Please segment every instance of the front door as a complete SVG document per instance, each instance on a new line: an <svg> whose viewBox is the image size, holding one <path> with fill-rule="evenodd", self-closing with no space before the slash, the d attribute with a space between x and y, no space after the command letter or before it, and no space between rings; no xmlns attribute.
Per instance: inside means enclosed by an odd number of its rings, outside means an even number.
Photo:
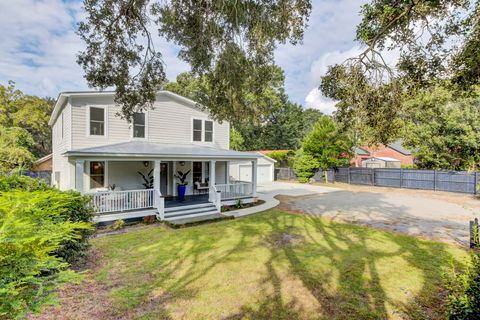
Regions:
<svg viewBox="0 0 480 320"><path fill-rule="evenodd" d="M168 163L161 163L160 178L160 191L163 196L164 196L168 194Z"/></svg>

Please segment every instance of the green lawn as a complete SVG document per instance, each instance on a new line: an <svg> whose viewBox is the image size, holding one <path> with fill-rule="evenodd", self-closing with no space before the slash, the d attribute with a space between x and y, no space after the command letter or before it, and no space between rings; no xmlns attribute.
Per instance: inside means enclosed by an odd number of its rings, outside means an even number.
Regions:
<svg viewBox="0 0 480 320"><path fill-rule="evenodd" d="M277 210L270 211L245 218L195 226L181 229L172 229L159 225L118 235L95 239L92 246L100 252L102 262L93 275L94 283L103 288L103 294L97 297L95 290L83 295L104 304L112 318L123 315L129 318L152 319L164 318L171 319L308 319L313 318L338 319L419 318L441 318L443 310L442 270L448 267L453 258L462 262L465 252L453 246L353 225L336 223L310 216L291 214ZM82 296L82 289L73 290L75 295ZM74 308L82 309L81 303Z"/></svg>

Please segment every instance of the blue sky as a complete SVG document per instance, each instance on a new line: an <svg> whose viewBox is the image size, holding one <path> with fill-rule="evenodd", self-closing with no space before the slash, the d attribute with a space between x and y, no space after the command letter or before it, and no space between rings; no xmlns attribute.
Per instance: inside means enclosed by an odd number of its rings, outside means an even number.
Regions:
<svg viewBox="0 0 480 320"><path fill-rule="evenodd" d="M5 84L9 80L15 81L18 88L28 94L56 97L59 92L88 89L81 68L75 63L75 56L83 48L83 44L75 32L76 22L83 18L82 2L75 0L64 1L60 0L0 0L1 9L0 16L0 83ZM317 89L321 75L325 73L328 65L340 62L359 53L360 49L354 41L355 28L360 20L360 6L367 0L313 0L313 9L303 43L296 46L286 45L280 46L275 53L276 61L285 71L287 92L292 100L306 107L313 107L329 113L333 110L333 103L322 97ZM188 65L176 58L178 48L159 38L155 46L163 55L169 80L174 80L177 73L189 70Z"/></svg>

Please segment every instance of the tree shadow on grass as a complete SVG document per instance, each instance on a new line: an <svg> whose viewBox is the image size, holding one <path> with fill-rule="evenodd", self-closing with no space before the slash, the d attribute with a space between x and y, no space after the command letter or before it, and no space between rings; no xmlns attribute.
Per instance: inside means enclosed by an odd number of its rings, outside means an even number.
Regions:
<svg viewBox="0 0 480 320"><path fill-rule="evenodd" d="M208 285L210 290L225 290L225 285L217 281L228 280L226 275L218 278L215 284L209 283L211 275L221 270L228 271L228 266L239 266L249 259L262 258L248 266L260 275L254 293L237 301L236 294L250 290L236 286L234 293L229 292L232 302L223 310L210 312L207 305L200 313L214 314L213 318L232 319L292 319L315 318L338 319L383 319L391 317L403 318L432 319L442 318L442 294L434 291L441 287L440 278L441 268L450 257L445 244L421 241L413 238L352 225L329 222L318 217L271 211L248 218L176 230L158 230L159 234L141 231L123 234L107 240L100 240L102 250L109 253L109 265L102 267L108 276L105 282L109 284L109 297L113 299L118 310L109 319L130 319L143 318L164 319L193 317L186 308L192 304L204 301L202 285ZM393 298L386 282L392 280L383 268L399 262L408 268L405 272L417 271L420 276L418 289L410 292L405 284L405 299ZM243 270L237 267L238 276L248 276L252 270ZM315 303L306 305L304 290ZM297 292L289 292L293 285L300 287ZM382 241L388 243L387 247L380 245ZM220 294L219 305L223 307Z"/></svg>
<svg viewBox="0 0 480 320"><path fill-rule="evenodd" d="M291 270L302 282L316 299L321 307L319 311L321 315L329 319L382 319L394 317L402 318L431 319L443 318L444 297L441 292L441 281L442 269L451 257L446 248L447 244L423 241L389 232L382 232L383 240L390 243L394 250L383 250L376 247L369 228L328 222L317 217L293 215L289 217L272 215L270 222L273 233L285 232L286 226L295 224L294 220L303 219L303 233L307 235L309 243L302 246L284 246L283 251L289 262ZM384 290L385 282L389 281L385 274L380 274L378 269L382 264L394 263L400 259L410 268L418 271L423 282L421 289L415 293L404 290L406 303L394 299ZM336 291L326 287L325 281L309 266L308 259L312 256L321 256L329 261L337 273L337 286Z"/></svg>

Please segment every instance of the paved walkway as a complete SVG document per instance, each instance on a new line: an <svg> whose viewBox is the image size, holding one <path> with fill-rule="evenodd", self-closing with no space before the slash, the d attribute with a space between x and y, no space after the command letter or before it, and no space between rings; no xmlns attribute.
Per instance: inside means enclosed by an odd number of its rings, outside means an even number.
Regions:
<svg viewBox="0 0 480 320"><path fill-rule="evenodd" d="M229 216L238 217L249 215L267 210L278 206L281 202L274 197L281 195L294 196L300 196L313 195L341 190L339 189L320 186L299 184L282 182L275 182L271 183L267 183L257 186L257 192L259 199L265 201L264 204L253 207L231 211L222 214Z"/></svg>
<svg viewBox="0 0 480 320"><path fill-rule="evenodd" d="M334 220L360 224L411 235L458 244L465 246L469 241L469 221L476 217L480 217L480 199L476 199L471 196L438 192L419 192L415 190L378 188L372 187L357 187L353 190L326 187L293 183L277 182L259 186L259 198L266 202L262 205L255 207L229 212L234 217L244 216L269 209L279 205L279 201L273 197L278 196L281 201L280 207L287 210L326 217Z"/></svg>

